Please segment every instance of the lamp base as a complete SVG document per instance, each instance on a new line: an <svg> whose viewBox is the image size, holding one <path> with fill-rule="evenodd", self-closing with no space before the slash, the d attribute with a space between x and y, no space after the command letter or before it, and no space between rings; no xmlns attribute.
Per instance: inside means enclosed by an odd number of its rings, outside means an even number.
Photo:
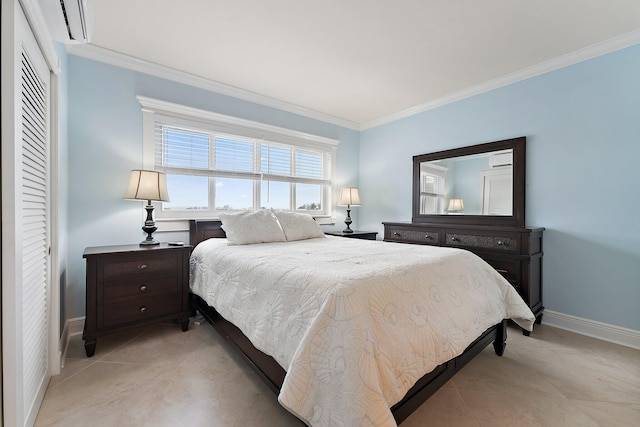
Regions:
<svg viewBox="0 0 640 427"><path fill-rule="evenodd" d="M149 246L158 245L161 243L152 237L152 233L156 231L158 227L152 226L146 226L146 225L142 227L142 230L147 233L147 235L146 239L140 242L140 246Z"/></svg>
<svg viewBox="0 0 640 427"><path fill-rule="evenodd" d="M346 228L343 231L343 233L353 233L353 231L350 227L352 220L350 216L350 209L347 209L347 215L345 219Z"/></svg>
<svg viewBox="0 0 640 427"><path fill-rule="evenodd" d="M157 229L153 220L152 214L154 209L153 205L151 205L151 201L148 201L148 205L144 207L147 212L147 217L143 226L142 229L147 235L146 239L140 242L140 246L151 246L158 245L161 243L152 237L152 233L156 231Z"/></svg>
<svg viewBox="0 0 640 427"><path fill-rule="evenodd" d="M160 242L154 239L148 240L149 239L144 239L146 240L141 241L139 245L142 246L150 246L159 245L160 243Z"/></svg>

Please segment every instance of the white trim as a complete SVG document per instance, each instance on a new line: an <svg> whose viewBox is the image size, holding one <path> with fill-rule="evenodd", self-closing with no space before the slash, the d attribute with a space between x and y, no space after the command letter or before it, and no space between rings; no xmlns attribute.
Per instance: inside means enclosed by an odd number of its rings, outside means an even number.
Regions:
<svg viewBox="0 0 640 427"><path fill-rule="evenodd" d="M19 0L28 22L46 61L50 70L56 75L60 73L60 63L54 48L52 39L48 30L48 26L45 20L40 7L36 0Z"/></svg>
<svg viewBox="0 0 640 427"><path fill-rule="evenodd" d="M548 310L544 310L543 324L555 327L591 337L640 350L640 331L578 317Z"/></svg>
<svg viewBox="0 0 640 427"><path fill-rule="evenodd" d="M194 218L187 219L183 218L156 218L155 220L158 230L154 233L175 232L189 232L189 221ZM314 216L316 222L321 225L327 225L335 223L335 218L330 216L322 215L324 216ZM219 218L210 218L212 219L219 220Z"/></svg>
<svg viewBox="0 0 640 427"><path fill-rule="evenodd" d="M56 375L60 374L61 360L61 354L59 343L61 317L60 312L60 249L60 235L59 231L60 215L60 206L59 202L60 196L60 176L59 127L58 105L59 99L59 76L50 72L50 143L49 176L50 194L49 198L50 220L50 236L49 259L50 265L49 296L48 307L50 311L49 320L49 375Z"/></svg>
<svg viewBox="0 0 640 427"><path fill-rule="evenodd" d="M72 55L78 56L116 66L184 84L246 101L280 110L354 130L360 130L359 124L354 122L298 106L273 98L228 85L144 60L90 44L67 45L67 52Z"/></svg>
<svg viewBox="0 0 640 427"><path fill-rule="evenodd" d="M61 368L64 367L68 351L68 347L70 342L70 339L74 336L82 334L84 328L85 316L79 317L66 320L60 340L58 347L62 349L61 354Z"/></svg>
<svg viewBox="0 0 640 427"><path fill-rule="evenodd" d="M339 140L306 133L263 123L226 115L156 99L142 96L136 96L142 107L143 113L152 113L177 117L187 120L193 121L194 118L202 120L230 125L235 127L248 128L269 134L273 134L310 142L317 144L323 144L333 148L340 144Z"/></svg>
<svg viewBox="0 0 640 427"><path fill-rule="evenodd" d="M534 65L484 82L424 103L419 104L413 107L360 124L360 130L365 130L411 116L499 88L560 69L600 56L620 50L640 43L640 29L619 36Z"/></svg>
<svg viewBox="0 0 640 427"><path fill-rule="evenodd" d="M279 100L174 69L90 44L81 44L67 45L67 53L74 55L185 84L284 111L359 131L365 130L407 117L521 81L635 45L640 43L640 30L633 31L595 44L558 57L470 87L460 91L366 122L358 123L301 107Z"/></svg>

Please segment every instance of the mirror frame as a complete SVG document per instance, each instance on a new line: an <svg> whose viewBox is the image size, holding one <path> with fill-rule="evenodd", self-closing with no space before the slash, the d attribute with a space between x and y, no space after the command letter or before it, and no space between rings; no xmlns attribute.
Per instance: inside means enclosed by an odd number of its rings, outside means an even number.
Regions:
<svg viewBox="0 0 640 427"><path fill-rule="evenodd" d="M526 156L526 137L509 139L419 155L413 156L413 185L412 222L425 223L500 226L525 227L525 178ZM507 149L513 149L513 177L512 216L477 215L420 214L420 163L427 161L432 161L463 156L493 152Z"/></svg>

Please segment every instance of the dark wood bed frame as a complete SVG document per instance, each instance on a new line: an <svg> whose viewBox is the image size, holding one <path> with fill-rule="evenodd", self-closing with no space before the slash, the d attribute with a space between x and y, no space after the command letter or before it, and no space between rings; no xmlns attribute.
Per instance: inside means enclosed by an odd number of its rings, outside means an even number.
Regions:
<svg viewBox="0 0 640 427"><path fill-rule="evenodd" d="M419 380L407 393L403 399L390 408L398 425L404 420L462 368L492 342L496 353L499 357L503 354L506 344L507 333L506 329L507 321L502 322L489 328L472 343L466 349L462 354L438 366ZM255 348L248 338L234 325L225 319L212 307L208 306L204 300L195 294L190 294L190 302L192 309L197 310L220 334L238 350L274 393L278 394L283 383L286 372L273 358ZM190 244L195 247L199 242L211 238L222 238L226 237L220 221L209 221L190 220Z"/></svg>

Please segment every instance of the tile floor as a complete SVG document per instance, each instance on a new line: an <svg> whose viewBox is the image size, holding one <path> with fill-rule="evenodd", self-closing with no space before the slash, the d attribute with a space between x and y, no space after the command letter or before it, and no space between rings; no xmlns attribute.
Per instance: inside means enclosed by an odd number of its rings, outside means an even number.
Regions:
<svg viewBox="0 0 640 427"><path fill-rule="evenodd" d="M51 380L35 426L239 426L300 427L301 423L279 406L275 396L247 365L205 321L198 325L192 320L189 331L182 333L177 325L162 324L100 338L93 358L85 357L81 336L73 336L63 372ZM496 356L491 345L470 363L405 421L401 427L441 426L640 426L640 351L600 341L544 325L537 325L531 337L524 337L516 328L509 328L508 344L503 358Z"/></svg>

